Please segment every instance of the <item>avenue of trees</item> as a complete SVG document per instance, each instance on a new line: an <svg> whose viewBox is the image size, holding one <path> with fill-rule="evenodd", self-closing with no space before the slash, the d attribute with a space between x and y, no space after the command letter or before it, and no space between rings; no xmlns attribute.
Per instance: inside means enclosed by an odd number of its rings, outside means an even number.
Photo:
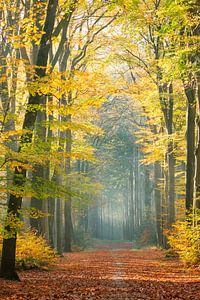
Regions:
<svg viewBox="0 0 200 300"><path fill-rule="evenodd" d="M136 245L154 244L164 248L169 247L165 231L170 231L177 220L186 218L188 228L199 228L198 215L200 207L200 38L200 4L198 0L185 1L159 0L29 0L3 0L0 4L0 143L0 182L1 234L3 238L1 257L1 278L19 279L15 269L17 234L31 229L43 236L58 254L71 251L74 244L81 246L88 236L99 239L130 240Z"/></svg>

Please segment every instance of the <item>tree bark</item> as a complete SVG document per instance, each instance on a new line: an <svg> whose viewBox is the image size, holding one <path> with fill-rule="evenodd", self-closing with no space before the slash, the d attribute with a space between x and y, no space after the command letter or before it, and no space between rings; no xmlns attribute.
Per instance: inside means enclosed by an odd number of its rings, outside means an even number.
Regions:
<svg viewBox="0 0 200 300"><path fill-rule="evenodd" d="M40 142L46 143L46 135L47 131L46 124L47 117L46 112L46 97L41 98L41 103L43 106L43 110L38 112L37 116L35 129L36 141L34 141L37 145L37 138L39 139L39 143ZM49 180L49 170L48 166L40 165L39 164L34 167L34 170L32 174L32 180L33 184L38 181L38 186L35 187L35 189L43 189L43 180L44 182ZM36 218L38 219L31 218L30 221L31 227L37 230L37 233L47 237L46 238L48 239L48 220L47 216L43 216L42 218ZM31 200L31 207L35 208L42 212L43 213L48 213L47 200L48 199L37 199L36 197L32 197ZM48 147L46 150L50 149Z"/></svg>
<svg viewBox="0 0 200 300"><path fill-rule="evenodd" d="M194 209L200 209L200 72L198 72L197 75L197 92L198 110L198 115L196 120L197 134L197 140L195 154L195 194L194 205Z"/></svg>
<svg viewBox="0 0 200 300"><path fill-rule="evenodd" d="M60 198L56 198L55 201L55 225L56 243L56 249L59 255L62 255L62 226L61 209L61 200ZM60 176L58 175L56 180L59 185L60 183L59 178Z"/></svg>
<svg viewBox="0 0 200 300"><path fill-rule="evenodd" d="M165 155L165 165L164 176L165 180L164 184L165 192L165 198L163 208L165 212L163 217L165 221L164 221L166 228L170 228L172 224L175 220L175 165L174 150L174 146L172 138L173 130L173 114L174 104L173 87L172 82L164 83L160 83L162 76L162 71L163 70L159 69L160 72L158 76L158 89L160 101L161 109L163 114L165 125L165 129L168 136L167 147Z"/></svg>
<svg viewBox="0 0 200 300"><path fill-rule="evenodd" d="M162 240L163 238L162 224L161 207L161 193L160 189L161 179L161 169L160 162L155 162L154 167L154 182L155 186L154 191L155 207L156 219L156 228L157 238L157 242L159 246L163 246Z"/></svg>
<svg viewBox="0 0 200 300"><path fill-rule="evenodd" d="M168 174L168 226L170 229L172 225L175 221L175 166L174 147L174 143L172 138L173 130L173 119L174 99L172 82L170 82L168 86L168 100L169 104L168 111L168 116L167 129L168 137L167 154Z"/></svg>
<svg viewBox="0 0 200 300"><path fill-rule="evenodd" d="M135 216L136 213L134 209L134 179L133 174L134 170L133 165L134 162L132 161L130 165L129 183L129 187L130 187L129 191L130 195L129 212L129 239L132 240L134 239L135 230L134 226Z"/></svg>
<svg viewBox="0 0 200 300"><path fill-rule="evenodd" d="M64 207L65 230L64 243L64 250L67 252L71 252L72 235L73 229L71 213L71 205L72 201L70 193L70 190L69 193L66 197ZM70 129L67 129L65 133L66 141L66 145L65 150L66 148L66 153L71 154L72 146L72 134ZM70 157L66 159L65 166L65 170L66 174L70 174L71 170L71 161ZM70 122L71 122L71 115L68 115L65 121ZM71 104L71 93L69 96L69 104Z"/></svg>
<svg viewBox="0 0 200 300"><path fill-rule="evenodd" d="M135 228L134 236L135 238L138 233L140 221L139 203L139 179L140 181L139 174L139 153L138 148L139 147L135 146L135 150L134 152L135 156L134 163L134 190L135 188L134 195L134 230Z"/></svg>
<svg viewBox="0 0 200 300"><path fill-rule="evenodd" d="M187 144L186 171L186 209L188 213L190 212L193 205L194 195L194 187L195 165L195 128L196 108L196 104L195 89L193 85L189 85L191 86L185 86L185 92L187 99L188 103L187 110L187 125L186 140Z"/></svg>

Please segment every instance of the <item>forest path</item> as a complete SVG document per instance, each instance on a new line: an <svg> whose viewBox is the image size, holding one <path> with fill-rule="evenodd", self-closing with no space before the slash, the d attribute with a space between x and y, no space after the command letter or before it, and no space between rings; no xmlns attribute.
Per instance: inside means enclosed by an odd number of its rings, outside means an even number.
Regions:
<svg viewBox="0 0 200 300"><path fill-rule="evenodd" d="M175 299L184 300L190 299L195 300L200 300L200 273L196 271L187 270L176 260L166 260L162 251L150 249L142 250L130 250L128 244L123 249L117 250L108 250L108 245L102 246L94 252L83 252L66 254L57 267L49 271L24 271L19 273L22 282L11 282L0 279L0 299L32 299L36 300L51 299L74 299L78 300L89 299L95 300L120 299L131 299L136 300L143 299L160 300L162 299L171 300Z"/></svg>

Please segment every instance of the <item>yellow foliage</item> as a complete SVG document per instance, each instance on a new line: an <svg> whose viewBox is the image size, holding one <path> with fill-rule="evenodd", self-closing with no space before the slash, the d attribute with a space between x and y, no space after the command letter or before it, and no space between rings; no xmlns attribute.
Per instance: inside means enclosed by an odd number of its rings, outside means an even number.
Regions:
<svg viewBox="0 0 200 300"><path fill-rule="evenodd" d="M42 236L38 236L35 232L31 231L29 231L18 235L17 241L16 256L16 266L19 268L27 269L36 268L41 268L50 265L54 264L56 261L56 255L54 250L48 245L46 241ZM0 245L1 247L2 241L2 236L0 233ZM1 252L1 248L0 247L0 252Z"/></svg>
<svg viewBox="0 0 200 300"><path fill-rule="evenodd" d="M16 258L17 258L16 262L18 267L23 268L37 268L49 265L55 263L55 253L53 249L48 245L45 239L41 236L37 236L37 234L33 232L27 232L18 236L17 243Z"/></svg>
<svg viewBox="0 0 200 300"><path fill-rule="evenodd" d="M174 224L173 227L172 231L168 232L167 234L169 243L171 247L180 257L183 262L187 265L200 265L200 216L198 216L197 219L197 224L191 226L192 218L189 219L189 223L188 221L179 221Z"/></svg>
<svg viewBox="0 0 200 300"><path fill-rule="evenodd" d="M49 215L48 213L45 213L38 209L33 207L29 208L28 207L24 207L24 209L23 207L21 211L20 211L23 216L24 217L28 217L36 219L41 218L42 218Z"/></svg>
<svg viewBox="0 0 200 300"><path fill-rule="evenodd" d="M5 218L4 221L4 228L5 228L9 227L9 231L5 229L1 229L2 232L4 237L7 238L12 238L16 233L17 232L21 230L24 224L24 222L17 217L17 216L12 213L8 213Z"/></svg>

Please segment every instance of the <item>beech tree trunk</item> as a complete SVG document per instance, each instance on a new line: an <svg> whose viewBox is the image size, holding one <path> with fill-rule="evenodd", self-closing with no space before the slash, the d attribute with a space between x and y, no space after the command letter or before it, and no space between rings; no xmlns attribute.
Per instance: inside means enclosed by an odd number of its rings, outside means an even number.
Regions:
<svg viewBox="0 0 200 300"><path fill-rule="evenodd" d="M193 208L194 192L194 187L195 165L195 129L196 107L195 87L193 85L187 86L189 85L185 86L185 92L187 99L188 103L187 110L187 125L186 140L187 144L186 171L186 208L187 212L191 211L192 206Z"/></svg>
<svg viewBox="0 0 200 300"><path fill-rule="evenodd" d="M198 115L196 120L197 134L197 139L195 155L195 196L194 205L194 209L200 209L200 72L198 72L197 75L197 92L198 110Z"/></svg>
<svg viewBox="0 0 200 300"><path fill-rule="evenodd" d="M175 160L173 150L174 149L173 142L171 141L169 141L168 146L168 223L169 229L171 226L175 221Z"/></svg>
<svg viewBox="0 0 200 300"><path fill-rule="evenodd" d="M145 222L150 225L151 221L151 191L152 193L151 188L150 173L150 169L148 165L144 167L144 173L145 177L144 180L144 184L142 181L141 192L143 188L143 184L145 185L144 188L144 202L145 218ZM144 209L140 210L143 211L143 210Z"/></svg>
<svg viewBox="0 0 200 300"><path fill-rule="evenodd" d="M174 99L172 82L171 81L168 85L168 103L169 101L168 110L168 121L166 125L169 138L168 137L167 154L168 174L168 227L171 228L171 226L175 221L175 164L174 147L174 143L172 138L173 130L173 119Z"/></svg>
<svg viewBox="0 0 200 300"><path fill-rule="evenodd" d="M130 167L129 183L130 189L129 194L130 192L130 196L129 213L129 239L133 241L135 232L134 228L135 213L134 208L134 182L133 171L134 173L133 166L133 162L132 160Z"/></svg>
<svg viewBox="0 0 200 300"><path fill-rule="evenodd" d="M163 230L169 228L168 219L169 210L168 207L168 200L169 192L168 188L169 184L168 185L169 181L168 174L169 176L168 169L167 153L165 153L163 171L163 177L164 183L162 196L161 200L162 199L161 205L162 209L162 226ZM162 238L162 244L164 248L167 248L167 240L165 235L163 235Z"/></svg>
<svg viewBox="0 0 200 300"><path fill-rule="evenodd" d="M56 13L58 2L58 0L49 0L47 8L47 12L44 27L44 33L41 39L38 54L36 66L36 76L41 77L39 78L46 76L46 71L45 67L47 66L48 56L50 45L50 41L54 25ZM11 234L11 237L3 239L2 257L1 264L1 271L0 276L7 279L14 280L19 280L18 274L17 274L15 269L16 247L16 230L13 234L10 227L7 225L5 229L8 234ZM22 135L20 142L20 147L18 151L20 152L24 144L28 142L31 143L32 139L33 132L36 120L37 112L35 111L31 111L28 109L25 114L25 118L23 124L23 129L29 129L31 132ZM17 219L19 218L19 211L21 208L22 201L22 197L17 197L11 193L8 204L8 209L7 213ZM17 187L23 188L24 183L26 175L26 169L19 170L19 168L15 168L14 175L13 184ZM40 95L36 93L36 95L29 95L28 106L33 104L35 105L40 104L41 99Z"/></svg>
<svg viewBox="0 0 200 300"><path fill-rule="evenodd" d="M162 69L158 66L158 72L157 76L158 84L157 82L160 104L163 115L164 121L164 127L168 137L166 150L164 156L164 167L163 171L164 179L164 192L162 195L162 202L161 206L162 210L162 229L170 229L175 220L175 164L174 149L174 145L172 136L173 132L173 114L174 104L173 87L172 82L168 82L162 83ZM162 243L165 248L167 248L167 241L166 236L162 235Z"/></svg>
<svg viewBox="0 0 200 300"><path fill-rule="evenodd" d="M66 252L70 252L72 251L71 247L72 239L73 228L72 224L71 211L71 200L69 199L65 201L64 210L65 224L64 222L65 227L64 244L64 251Z"/></svg>
<svg viewBox="0 0 200 300"><path fill-rule="evenodd" d="M64 214L65 226L64 245L64 250L67 252L71 252L72 235L73 229L71 214L71 204L72 200L71 198L70 191L69 189L69 194L67 195L66 196L64 207ZM71 154L72 146L72 134L70 129L69 129L65 131L66 143L66 153ZM65 168L66 174L70 174L71 170L71 161L70 156L68 159L67 157L65 164ZM71 117L69 114L66 119L67 122L71 122ZM71 101L71 94L69 97L69 105Z"/></svg>
<svg viewBox="0 0 200 300"><path fill-rule="evenodd" d="M134 233L134 237L136 237L136 235L138 232L140 224L140 218L139 203L140 199L139 198L139 160L139 153L137 145L135 148L135 152L134 169L134 197L135 195L134 200L134 221L135 219L134 226L135 231Z"/></svg>
<svg viewBox="0 0 200 300"><path fill-rule="evenodd" d="M161 169L160 162L155 162L154 167L154 195L155 205L156 223L157 242L159 246L163 246L162 240L163 236L162 227L162 220L161 211L162 213L161 204L161 193L160 189L161 179L162 174L161 173Z"/></svg>
<svg viewBox="0 0 200 300"><path fill-rule="evenodd" d="M48 210L49 214L48 218L49 234L49 244L54 248L56 247L55 242L55 230L54 232L55 226L55 198L51 197L49 197L48 202Z"/></svg>
<svg viewBox="0 0 200 300"><path fill-rule="evenodd" d="M55 201L55 226L56 244L56 249L59 255L62 255L62 226L61 209L61 200L60 198L56 198ZM60 176L58 175L56 180L59 184L60 183L59 178Z"/></svg>
<svg viewBox="0 0 200 300"><path fill-rule="evenodd" d="M36 140L32 142L37 143L37 137L39 140L39 142L45 142L46 138L46 126L44 125L46 122L46 97L41 98L41 103L44 107L44 111L39 111L37 112L36 125L35 123ZM45 168L43 165L36 165L32 173L32 183L34 188L37 189L43 189L43 185L42 181L46 179ZM30 218L30 226L36 230L38 234L43 234L44 236L44 218ZM42 202L46 200L39 199L36 197L32 197L31 200L31 208L35 208L40 211L41 211L42 213L44 204ZM34 187L34 185L37 181L37 186Z"/></svg>

